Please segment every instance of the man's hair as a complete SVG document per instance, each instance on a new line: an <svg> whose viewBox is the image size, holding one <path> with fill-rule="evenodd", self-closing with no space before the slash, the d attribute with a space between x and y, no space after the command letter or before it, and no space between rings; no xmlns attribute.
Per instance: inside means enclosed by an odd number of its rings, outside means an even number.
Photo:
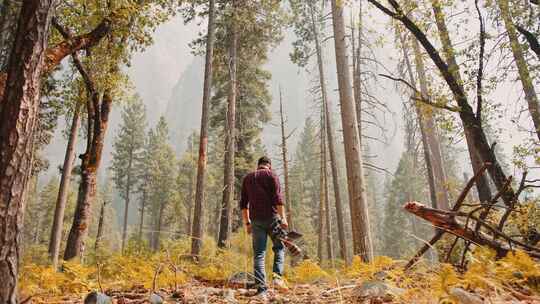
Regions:
<svg viewBox="0 0 540 304"><path fill-rule="evenodd" d="M260 158L259 159L257 164L258 166L265 165L271 165L271 161L268 157L264 156Z"/></svg>

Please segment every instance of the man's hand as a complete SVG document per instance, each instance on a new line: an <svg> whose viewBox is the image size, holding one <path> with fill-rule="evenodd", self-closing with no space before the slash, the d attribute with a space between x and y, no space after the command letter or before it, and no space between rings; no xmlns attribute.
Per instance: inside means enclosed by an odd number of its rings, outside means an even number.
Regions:
<svg viewBox="0 0 540 304"><path fill-rule="evenodd" d="M252 225L249 223L248 223L244 226L246 226L246 230L248 234L251 234L252 232Z"/></svg>

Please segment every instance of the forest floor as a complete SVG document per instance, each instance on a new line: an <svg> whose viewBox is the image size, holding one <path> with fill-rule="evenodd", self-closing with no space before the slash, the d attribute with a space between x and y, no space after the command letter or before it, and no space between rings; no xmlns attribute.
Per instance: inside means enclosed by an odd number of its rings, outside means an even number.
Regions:
<svg viewBox="0 0 540 304"><path fill-rule="evenodd" d="M93 298L91 294L34 297L26 303L67 304L83 303L88 304L137 304L148 303L152 304L173 303L205 304L210 303L230 304L251 303L297 303L301 304L334 303L364 303L368 304L390 303L477 304L485 303L500 304L504 303L521 304L527 304L540 303L540 298L535 296L517 292L473 293L460 288L451 289L449 297L439 297L429 296L430 292L417 290L413 294L402 289L393 287L384 283L375 281L365 282L353 281L343 282L339 285L326 282L310 284L291 284L289 290L284 292L270 289L266 301L253 296L255 290L227 284L223 282L206 282L193 279L173 289L160 289L154 292L141 286L135 286L128 290L117 290L111 289L105 290L104 294L108 296L108 300Z"/></svg>

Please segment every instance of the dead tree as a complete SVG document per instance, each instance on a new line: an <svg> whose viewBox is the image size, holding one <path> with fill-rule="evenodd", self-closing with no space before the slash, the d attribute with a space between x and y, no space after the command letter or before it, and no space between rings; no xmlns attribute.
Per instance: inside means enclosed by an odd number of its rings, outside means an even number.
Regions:
<svg viewBox="0 0 540 304"><path fill-rule="evenodd" d="M328 151L329 154L335 202L337 222L338 235L340 250L340 257L345 260L348 260L347 243L345 236L345 229L341 193L339 182L339 171L337 163L337 158L335 148L336 147L335 142L333 126L333 121L331 115L331 107L326 85L326 80L320 35L318 29L318 24L315 15L314 3L310 3L311 23L316 51L318 71L319 73L319 84L321 89L322 105L324 109L325 126L327 139Z"/></svg>
<svg viewBox="0 0 540 304"><path fill-rule="evenodd" d="M349 198L353 237L353 253L360 256L365 261L371 261L373 257L372 244L370 231L369 216L363 170L363 164L358 127L357 123L356 108L353 100L349 66L346 47L344 21L344 15L343 3L336 0L332 0L332 14L337 73L339 93L340 97L341 113L347 172L347 183L349 191Z"/></svg>
<svg viewBox="0 0 540 304"><path fill-rule="evenodd" d="M285 197L286 215L288 224L291 229L293 228L293 224L292 217L290 196L289 181L289 169L287 143L287 139L293 134L286 135L285 126L286 121L285 120L283 108L282 93L280 86L280 96L279 94L280 102L280 121L282 142L281 144L284 175Z"/></svg>

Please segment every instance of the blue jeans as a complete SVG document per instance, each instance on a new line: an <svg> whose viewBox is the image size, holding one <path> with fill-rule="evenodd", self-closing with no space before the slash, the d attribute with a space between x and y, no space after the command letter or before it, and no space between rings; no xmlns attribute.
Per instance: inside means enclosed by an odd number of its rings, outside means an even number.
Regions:
<svg viewBox="0 0 540 304"><path fill-rule="evenodd" d="M265 275L265 259L268 235L269 236L271 229L272 219L268 220L252 220L252 236L254 256L254 275L258 290L267 290ZM274 253L273 272L281 277L283 274L285 255L285 248L283 242L270 236L273 243L272 249Z"/></svg>

